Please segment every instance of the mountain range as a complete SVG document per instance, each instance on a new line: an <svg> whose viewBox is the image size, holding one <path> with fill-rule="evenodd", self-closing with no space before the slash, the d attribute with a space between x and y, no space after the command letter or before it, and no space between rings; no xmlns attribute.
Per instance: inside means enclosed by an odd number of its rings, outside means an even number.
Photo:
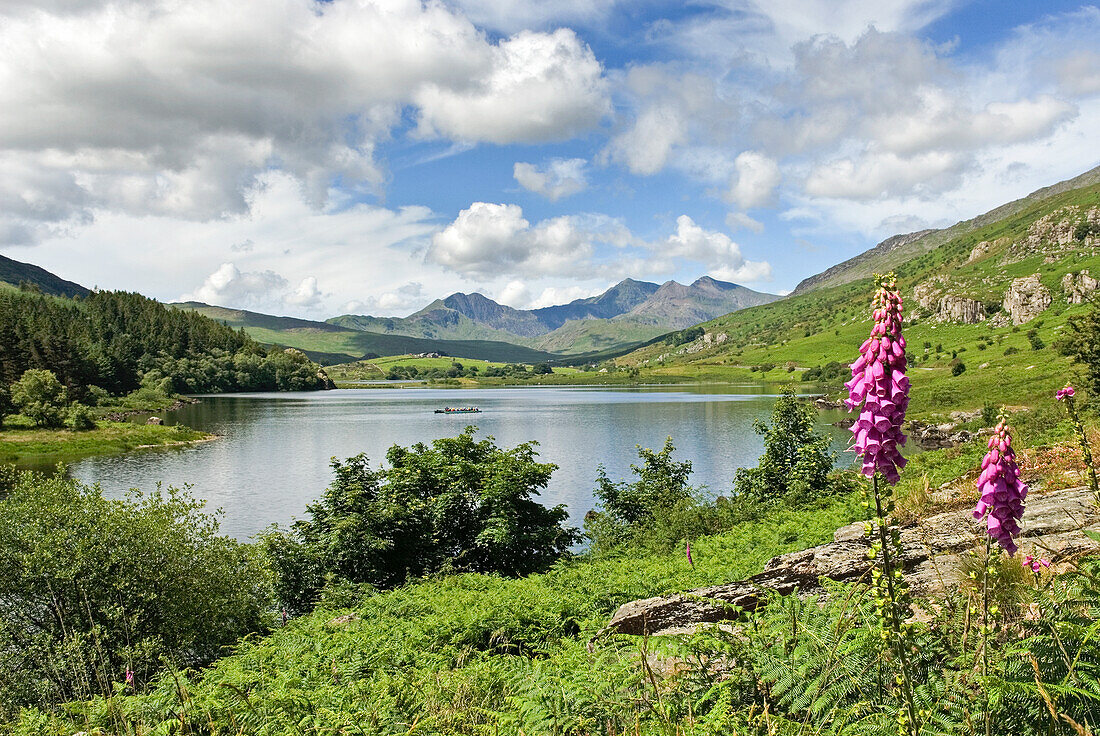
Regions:
<svg viewBox="0 0 1100 736"><path fill-rule="evenodd" d="M549 352L574 354L615 349L631 343L639 343L729 312L774 301L780 297L704 276L687 286L671 280L662 284L626 279L598 295L573 301L567 304L522 310L502 305L479 293L457 293L435 301L405 318L383 318L366 315L343 315L329 319L327 323L355 330L433 339L499 340Z"/></svg>

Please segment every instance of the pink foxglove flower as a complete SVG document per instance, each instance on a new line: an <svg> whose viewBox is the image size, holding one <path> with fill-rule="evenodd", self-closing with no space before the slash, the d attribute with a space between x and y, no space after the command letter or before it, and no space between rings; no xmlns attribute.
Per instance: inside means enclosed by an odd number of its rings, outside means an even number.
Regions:
<svg viewBox="0 0 1100 736"><path fill-rule="evenodd" d="M988 444L989 451L982 461L982 472L976 484L981 496L973 512L975 520L985 518L988 533L1012 556L1018 548L1013 539L1020 534L1019 521L1024 513L1024 503L1028 490L1027 484L1022 481L1017 467L1007 420L1002 419L998 424Z"/></svg>
<svg viewBox="0 0 1100 736"><path fill-rule="evenodd" d="M1025 567L1030 567L1033 572L1038 573L1043 568L1049 568L1050 564L1049 560L1042 558L1036 558L1030 555L1027 555L1024 560Z"/></svg>
<svg viewBox="0 0 1100 736"><path fill-rule="evenodd" d="M899 481L899 471L907 463L900 450L907 440L901 429L909 400L910 380L905 374L907 361L905 351L906 343L902 333L902 302L893 274L878 278L878 288L873 301L874 324L869 339L860 347L860 357L850 366L852 377L846 384L850 397L845 401L850 412L862 406L858 419L851 428L854 437L851 449L863 458L862 473L871 478L879 471L892 485Z"/></svg>
<svg viewBox="0 0 1100 736"><path fill-rule="evenodd" d="M686 541L685 547L685 551L687 560L693 569L694 568L694 564L691 552L690 541Z"/></svg>
<svg viewBox="0 0 1100 736"><path fill-rule="evenodd" d="M130 686L133 686L134 682L134 675L133 671L128 669L125 673L125 683Z"/></svg>
<svg viewBox="0 0 1100 736"><path fill-rule="evenodd" d="M1067 384L1064 388L1060 389L1056 392L1056 400L1061 401L1065 399L1074 397L1075 393L1075 389L1071 385Z"/></svg>

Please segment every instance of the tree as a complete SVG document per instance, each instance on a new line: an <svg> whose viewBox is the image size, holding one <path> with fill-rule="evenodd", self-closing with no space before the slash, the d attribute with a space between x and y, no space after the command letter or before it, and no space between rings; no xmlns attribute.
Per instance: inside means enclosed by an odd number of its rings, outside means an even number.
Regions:
<svg viewBox="0 0 1100 736"><path fill-rule="evenodd" d="M269 577L255 548L218 535L217 519L203 512L201 503L175 489L111 500L98 489L60 475L47 476L0 467L0 487L7 491L0 508L0 642L0 711L19 705L44 705L109 693L132 670L137 688L150 681L165 661L175 667L201 666L211 661L246 634L267 628L271 602Z"/></svg>
<svg viewBox="0 0 1100 736"><path fill-rule="evenodd" d="M601 503L603 512L627 525L645 524L661 514L669 511L678 503L692 496L692 489L687 483L692 470L691 461L677 462L671 458L675 449L671 437L667 437L661 452L637 446L638 456L643 461L641 465L632 464L631 469L638 479L633 482L611 482L602 466L599 470L598 486L594 493Z"/></svg>
<svg viewBox="0 0 1100 736"><path fill-rule="evenodd" d="M342 582L388 588L425 575L454 572L475 572L523 575L548 569L577 539L576 530L563 525L568 516L564 506L546 508L532 499L546 486L556 465L536 463L535 443L527 442L509 450L498 448L491 437L475 442L471 426L460 435L406 448L394 445L387 453L387 468L373 471L362 453L343 462L333 460L334 480L319 500L307 507L308 518L296 521L289 533L273 529L263 540L279 577L277 592L282 601L299 612L315 604L322 585Z"/></svg>
<svg viewBox="0 0 1100 736"><path fill-rule="evenodd" d="M829 475L837 456L831 451L828 438L813 431L817 413L812 407L799 403L791 389L787 388L774 404L771 427L759 420L754 423L754 431L764 437L764 452L757 467L736 470L734 485L736 494L764 501L783 500L802 503L812 500L814 496L829 491Z"/></svg>
<svg viewBox="0 0 1100 736"><path fill-rule="evenodd" d="M543 362L541 363L537 363L532 366L532 373L536 375L545 375L553 373L553 368L547 363Z"/></svg>
<svg viewBox="0 0 1100 736"><path fill-rule="evenodd" d="M21 378L11 386L11 399L20 412L41 427L60 427L64 418L63 411L66 404L65 389L51 370L31 369L24 372Z"/></svg>
<svg viewBox="0 0 1100 736"><path fill-rule="evenodd" d="M15 408L10 392L7 387L0 383L0 425L2 425L4 418L8 415L14 413Z"/></svg>

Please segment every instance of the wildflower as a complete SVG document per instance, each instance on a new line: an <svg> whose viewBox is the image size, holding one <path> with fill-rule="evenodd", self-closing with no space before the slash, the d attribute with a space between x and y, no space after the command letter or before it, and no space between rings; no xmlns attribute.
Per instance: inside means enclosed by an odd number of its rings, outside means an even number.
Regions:
<svg viewBox="0 0 1100 736"><path fill-rule="evenodd" d="M1050 568L1050 561L1044 558L1036 558L1030 555L1027 555L1024 560L1024 567L1030 567L1033 572L1038 573L1043 568Z"/></svg>
<svg viewBox="0 0 1100 736"><path fill-rule="evenodd" d="M1086 430L1076 407L1075 398L1075 391L1072 385L1068 384L1063 388L1057 391L1055 395L1056 400L1063 402L1066 406L1067 414L1074 427L1088 475L1090 489L1097 503L1100 504L1100 486L1092 456L1091 447Z"/></svg>
<svg viewBox="0 0 1100 736"><path fill-rule="evenodd" d="M870 478L880 471L890 484L896 484L899 479L899 471L907 463L900 450L907 440L901 429L909 400L910 381L906 374L906 341L901 334L902 318L902 299L896 288L896 280L892 273L878 278L878 287L873 303L875 324L868 339L860 348L860 357L850 366L852 377L846 384L850 397L845 401L850 412L863 405L858 420L850 427L854 437L852 449L863 458L862 473Z"/></svg>
<svg viewBox="0 0 1100 736"><path fill-rule="evenodd" d="M134 686L134 675L133 671L128 669L125 673L125 681L126 685L130 686Z"/></svg>
<svg viewBox="0 0 1100 736"><path fill-rule="evenodd" d="M975 519L986 518L987 532L1012 556L1017 549L1014 539L1020 532L1019 521L1022 517L1024 509L1023 503L1029 487L1021 480L1011 443L1012 439L1006 419L1002 417L988 443L989 451L982 461L982 472L976 484L981 496L973 512Z"/></svg>
<svg viewBox="0 0 1100 736"><path fill-rule="evenodd" d="M1075 391L1072 385L1067 384L1064 388L1058 390L1055 395L1057 401L1062 401L1065 399L1074 397Z"/></svg>
<svg viewBox="0 0 1100 736"><path fill-rule="evenodd" d="M690 541L686 541L685 549L687 561L688 561L692 568L694 568L694 564L691 552Z"/></svg>

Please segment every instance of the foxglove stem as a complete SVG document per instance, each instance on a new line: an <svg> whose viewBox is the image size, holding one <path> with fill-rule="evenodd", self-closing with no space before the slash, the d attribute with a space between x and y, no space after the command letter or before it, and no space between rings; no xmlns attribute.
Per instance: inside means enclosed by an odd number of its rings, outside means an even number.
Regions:
<svg viewBox="0 0 1100 736"><path fill-rule="evenodd" d="M1097 476L1086 431L1075 404L1075 392L1072 386L1068 385L1056 393L1056 398L1060 401L1064 401L1066 406L1069 417L1074 427L1082 453L1083 458L1088 474L1090 489L1097 504L1100 505L1100 484L1098 484Z"/></svg>
<svg viewBox="0 0 1100 736"><path fill-rule="evenodd" d="M896 565L901 563L892 554L893 546L887 521L887 511L884 507L883 496L879 486L879 479L876 474L872 479L879 541L881 546L880 555L881 579L885 580L886 610L885 622L889 628L891 647L898 660L900 672L900 682L905 708L905 716L910 736L918 736L920 728L909 669L907 645L903 622L899 614L899 609L902 605L895 583Z"/></svg>
<svg viewBox="0 0 1100 736"><path fill-rule="evenodd" d="M986 540L982 586L982 628L981 633L982 673L983 679L988 678L989 661L988 650L989 622L989 589L988 589L993 537L987 534ZM985 735L990 736L991 732L991 710L990 697L988 685L983 685L985 695L984 710Z"/></svg>

